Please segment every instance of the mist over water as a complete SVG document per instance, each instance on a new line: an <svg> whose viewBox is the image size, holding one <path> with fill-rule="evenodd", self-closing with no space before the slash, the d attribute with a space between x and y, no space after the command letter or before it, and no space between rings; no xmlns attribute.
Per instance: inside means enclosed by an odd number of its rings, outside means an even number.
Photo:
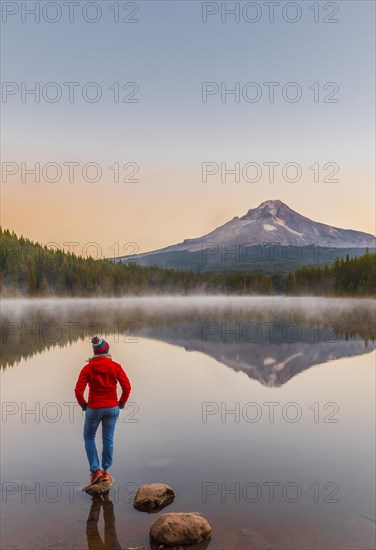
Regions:
<svg viewBox="0 0 376 550"><path fill-rule="evenodd" d="M49 308L58 306L70 306L81 307L93 304L103 305L110 307L125 305L144 307L150 309L165 309L173 306L177 308L213 308L234 306L241 309L252 307L266 309L294 307L304 310L308 308L316 308L321 311L326 311L330 308L336 311L345 311L352 310L356 306L362 307L375 305L375 299L350 298L302 297L273 296L269 297L261 296L237 296L219 295L215 296L209 295L185 296L164 296L97 298L62 298L58 297L38 299L34 298L14 299L2 299L2 309L6 312L10 310L17 311L27 308L38 306Z"/></svg>
<svg viewBox="0 0 376 550"><path fill-rule="evenodd" d="M214 527L209 549L251 548L285 550L318 549L371 550L374 538L374 431L375 301L367 299L202 296L188 297L156 297L80 299L2 300L2 388L3 412L2 447L3 451L2 490L5 523L2 536L3 547L87 549L86 522L91 507L79 489L87 480L88 468L82 439L83 413L75 408L73 389L78 375L92 351L89 339L96 333L107 338L113 359L123 365L133 386L130 402L116 426L113 474L117 483L109 495L113 503L117 536L122 547L149 545L147 533L153 517L135 511L132 506L135 489L144 483L161 482L172 485L178 496L166 511L200 511ZM46 488L52 482L60 497L53 503ZM68 493L66 482L74 483L72 495Z"/></svg>
<svg viewBox="0 0 376 550"><path fill-rule="evenodd" d="M331 342L350 338L361 339L368 343L375 340L376 330L374 300L362 299L267 297L250 297L204 296L191 297L154 297L79 299L4 300L2 304L2 342L5 350L0 365L12 364L16 357L28 356L47 347L64 346L77 340L89 341L94 334L110 336L125 343L134 342L141 336L161 338L161 327L170 327L169 339L173 338L173 332L184 331L186 339L193 335L202 341L201 352L217 337L224 344L236 344L240 342L249 346L263 340L265 344L277 341L292 344L308 338L312 344L322 341Z"/></svg>

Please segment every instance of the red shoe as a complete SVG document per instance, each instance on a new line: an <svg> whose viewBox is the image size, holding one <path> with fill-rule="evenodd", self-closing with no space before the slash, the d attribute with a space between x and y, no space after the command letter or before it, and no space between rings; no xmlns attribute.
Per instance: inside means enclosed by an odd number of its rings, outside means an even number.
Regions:
<svg viewBox="0 0 376 550"><path fill-rule="evenodd" d="M102 472L101 477L101 481L109 481L110 479L110 477L107 471L106 472Z"/></svg>
<svg viewBox="0 0 376 550"><path fill-rule="evenodd" d="M101 479L102 474L101 470L98 469L97 471L91 473L90 478L90 483L93 484L99 482Z"/></svg>

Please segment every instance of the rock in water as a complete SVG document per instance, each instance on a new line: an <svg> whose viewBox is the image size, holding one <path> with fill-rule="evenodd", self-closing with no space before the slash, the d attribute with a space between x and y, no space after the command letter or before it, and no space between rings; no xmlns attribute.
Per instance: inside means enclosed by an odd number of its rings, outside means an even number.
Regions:
<svg viewBox="0 0 376 550"><path fill-rule="evenodd" d="M153 522L150 528L150 536L151 540L167 547L186 546L197 544L208 538L211 532L211 527L207 520L202 516L196 513L165 513Z"/></svg>
<svg viewBox="0 0 376 550"><path fill-rule="evenodd" d="M160 510L169 504L172 503L175 497L175 492L170 486L160 483L155 483L151 484L143 484L138 490L135 496L133 505L138 511L155 512Z"/></svg>
<svg viewBox="0 0 376 550"><path fill-rule="evenodd" d="M109 491L113 484L113 478L109 475L109 480L86 485L86 486L82 487L82 490L91 495L99 495L105 493Z"/></svg>

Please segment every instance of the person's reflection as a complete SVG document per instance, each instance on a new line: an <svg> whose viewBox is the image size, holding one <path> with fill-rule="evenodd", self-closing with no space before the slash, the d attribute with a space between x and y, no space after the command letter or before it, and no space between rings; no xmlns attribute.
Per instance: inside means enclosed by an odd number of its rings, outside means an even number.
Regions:
<svg viewBox="0 0 376 550"><path fill-rule="evenodd" d="M101 495L94 495L88 518L86 531L88 547L89 550L122 550L117 537L115 525L114 506L112 502L109 498L109 492ZM98 526L98 522L100 514L100 510L103 505L103 511L105 527L104 540L104 544L99 533Z"/></svg>

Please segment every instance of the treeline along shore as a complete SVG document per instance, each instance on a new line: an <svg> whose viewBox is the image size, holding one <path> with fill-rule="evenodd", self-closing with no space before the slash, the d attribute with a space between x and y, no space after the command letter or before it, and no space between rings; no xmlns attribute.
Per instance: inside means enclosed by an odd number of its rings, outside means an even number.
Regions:
<svg viewBox="0 0 376 550"><path fill-rule="evenodd" d="M269 274L252 270L246 273L225 273L211 272L199 273L162 268L154 266L140 266L135 263L124 264L107 259L97 260L46 247L0 227L0 288L3 297L32 297L69 296L73 297L175 294L183 295L188 294L273 295L362 296L376 296L376 254L366 251L365 255L355 258L337 259L330 265L317 265L301 267L290 273L278 272Z"/></svg>

